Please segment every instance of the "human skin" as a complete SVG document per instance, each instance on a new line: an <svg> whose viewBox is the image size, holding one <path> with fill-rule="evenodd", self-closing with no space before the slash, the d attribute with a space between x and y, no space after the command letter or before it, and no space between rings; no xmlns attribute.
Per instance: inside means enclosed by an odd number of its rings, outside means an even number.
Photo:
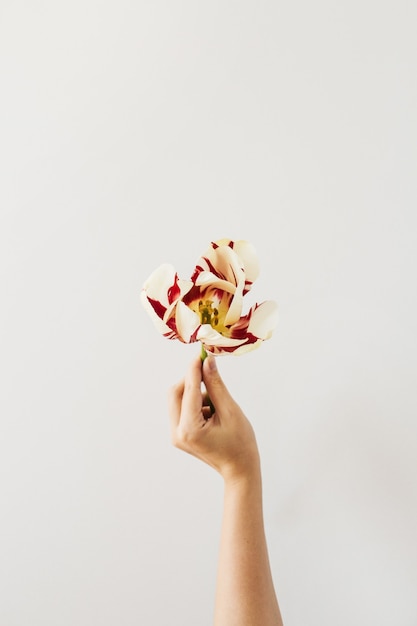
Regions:
<svg viewBox="0 0 417 626"><path fill-rule="evenodd" d="M253 427L231 395L218 372L215 357L207 357L202 364L200 357L192 362L184 378L170 389L168 398L172 441L176 447L200 459L217 470L224 480L224 504L218 566L214 626L282 626L282 620L271 573L263 519L261 466L259 452ZM213 414L208 397L215 409Z"/></svg>

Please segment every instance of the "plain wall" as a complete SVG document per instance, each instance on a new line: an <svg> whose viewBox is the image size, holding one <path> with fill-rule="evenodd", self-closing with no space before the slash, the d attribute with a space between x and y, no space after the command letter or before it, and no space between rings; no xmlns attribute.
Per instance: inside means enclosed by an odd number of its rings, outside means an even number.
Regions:
<svg viewBox="0 0 417 626"><path fill-rule="evenodd" d="M158 335L138 299L142 283L159 264L170 261L186 279L211 241L224 237L251 240L258 252L261 270L246 305L272 298L279 303L280 319L275 335L252 354L218 359L219 370L256 429L263 464L266 529L276 589L286 626L417 626L416 222L417 122L415 2L377 2L167 1L3 1L0 8L0 300L0 511L0 626L210 626L212 620L222 501L222 481L211 469L170 446L166 390L181 377L200 346L170 342Z"/></svg>

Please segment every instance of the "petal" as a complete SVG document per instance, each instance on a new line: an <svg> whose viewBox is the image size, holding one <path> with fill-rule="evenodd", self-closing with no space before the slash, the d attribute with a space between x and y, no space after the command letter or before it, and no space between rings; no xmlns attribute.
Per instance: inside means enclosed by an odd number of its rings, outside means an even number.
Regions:
<svg viewBox="0 0 417 626"><path fill-rule="evenodd" d="M252 283L255 281L259 274L259 264L256 251L254 247L250 242L244 240L240 240L236 242L235 241L233 249L241 261L245 270L246 280L249 283L247 289L250 289Z"/></svg>
<svg viewBox="0 0 417 626"><path fill-rule="evenodd" d="M215 289L219 289L233 294L236 289L236 285L228 281L220 279L217 275L211 272L207 271L201 271L198 275L195 280L195 285L203 288L207 287L211 287Z"/></svg>
<svg viewBox="0 0 417 626"><path fill-rule="evenodd" d="M161 334L166 335L172 335L172 329L165 323L160 315L156 311L155 302L151 303L144 290L143 289L140 295L142 304L144 308L148 313L155 327Z"/></svg>
<svg viewBox="0 0 417 626"><path fill-rule="evenodd" d="M243 295L244 283L240 283L237 288L234 296L230 304L229 309L227 313L224 321L224 325L227 326L231 325L237 322L240 318L242 312L243 300Z"/></svg>
<svg viewBox="0 0 417 626"><path fill-rule="evenodd" d="M231 347L227 346L219 346L203 344L207 353L212 355L219 356L228 355L239 356L246 353L258 348L264 342L260 339L250 343L243 343L242 345L238 346Z"/></svg>
<svg viewBox="0 0 417 626"><path fill-rule="evenodd" d="M203 324L198 331L196 339L200 341L206 346L213 346L231 348L236 348L240 346L247 339L234 339L223 335L218 332L214 329L208 324Z"/></svg>
<svg viewBox="0 0 417 626"><path fill-rule="evenodd" d="M173 266L168 264L163 264L154 271L144 283L143 289L151 300L158 301L166 308L180 298L181 298L190 290L193 285L191 281L180 280Z"/></svg>
<svg viewBox="0 0 417 626"><path fill-rule="evenodd" d="M200 324L200 320L198 315L182 302L178 302L176 309L176 325L177 331L180 336L185 343L190 343L191 338L195 333Z"/></svg>
<svg viewBox="0 0 417 626"><path fill-rule="evenodd" d="M192 280L196 281L197 277L201 272L206 271L213 273L219 278L228 282L236 286L240 281L245 280L244 269L239 258L230 246L219 246L213 244L198 261Z"/></svg>
<svg viewBox="0 0 417 626"><path fill-rule="evenodd" d="M182 339L177 333L175 317L176 307L178 302L193 286L192 282L178 279L177 273L172 265L167 264L163 264L154 271L144 283L141 293L141 301L145 309L150 316L157 330L166 337Z"/></svg>
<svg viewBox="0 0 417 626"><path fill-rule="evenodd" d="M176 280L176 272L173 266L167 264L163 264L154 271L148 278L143 285L143 289L151 299L160 301L166 308L169 303L168 296L168 292Z"/></svg>
<svg viewBox="0 0 417 626"><path fill-rule="evenodd" d="M200 271L204 269L208 269L228 280L237 284L241 280L236 276L242 269L244 273L245 287L243 294L247 293L251 288L253 283L259 275L259 264L255 248L250 242L243 240L233 241L229 239L221 239L213 243L200 260Z"/></svg>
<svg viewBox="0 0 417 626"><path fill-rule="evenodd" d="M214 248L219 247L225 247L227 246L232 248L233 250L234 244L235 243L233 240L226 238L222 238L222 239L212 242L211 246Z"/></svg>
<svg viewBox="0 0 417 626"><path fill-rule="evenodd" d="M270 339L278 321L278 307L276 302L272 301L266 301L259 305L255 305L251 310L250 322L249 323L248 332L263 340Z"/></svg>
<svg viewBox="0 0 417 626"><path fill-rule="evenodd" d="M239 347L235 350L232 352L233 356L239 356L254 350L260 347L260 345L264 342L260 339L258 340L250 343L246 343Z"/></svg>

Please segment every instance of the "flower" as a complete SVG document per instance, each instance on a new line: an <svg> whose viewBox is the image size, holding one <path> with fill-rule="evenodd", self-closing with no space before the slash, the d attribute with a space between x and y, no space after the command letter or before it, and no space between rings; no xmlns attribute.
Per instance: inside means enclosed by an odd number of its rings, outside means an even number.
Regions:
<svg viewBox="0 0 417 626"><path fill-rule="evenodd" d="M141 293L141 300L159 332L168 339L177 339L185 343L201 342L204 349L208 354L216 355L231 354L238 355L255 349L265 340L271 337L277 322L277 304L271 300L252 306L246 315L242 315L243 298L250 290L259 273L259 265L254 247L247 241L233 241L229 239L222 239L212 243L204 255L198 260L190 280L181 280L171 264L164 264L154 271L144 284Z"/></svg>

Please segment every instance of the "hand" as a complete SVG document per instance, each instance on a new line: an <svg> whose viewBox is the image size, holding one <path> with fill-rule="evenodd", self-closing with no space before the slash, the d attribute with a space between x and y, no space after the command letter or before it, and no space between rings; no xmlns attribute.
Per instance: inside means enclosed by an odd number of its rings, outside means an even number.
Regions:
<svg viewBox="0 0 417 626"><path fill-rule="evenodd" d="M202 364L199 357L192 362L184 379L169 390L169 407L172 441L174 445L205 462L218 471L226 481L233 481L259 472L259 453L253 428L238 405L231 396L218 372L215 358L209 355ZM216 410L211 414L209 398ZM202 382L206 388L206 392L202 392Z"/></svg>

